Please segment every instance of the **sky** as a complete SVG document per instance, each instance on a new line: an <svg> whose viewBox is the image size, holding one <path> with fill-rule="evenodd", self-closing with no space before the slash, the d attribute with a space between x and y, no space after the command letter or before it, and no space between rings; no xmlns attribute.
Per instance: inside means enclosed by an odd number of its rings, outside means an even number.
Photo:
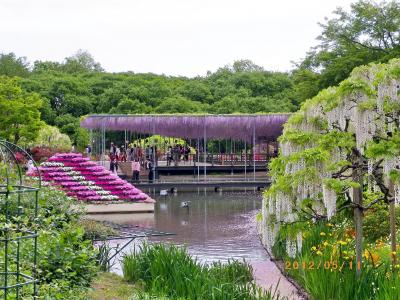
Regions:
<svg viewBox="0 0 400 300"><path fill-rule="evenodd" d="M299 61L311 47L317 44L316 37L322 32L317 22L324 22L325 17L332 17L332 11L339 6L348 9L353 1L347 0L162 0L0 0L0 53L14 52L18 56L25 56L30 61L40 60L61 61L74 53L79 49L87 50L99 62L106 71L115 72L132 71L136 73L150 72L160 74L186 76L203 76L239 59L249 59L268 70L277 71L287 71L293 68L292 61Z"/></svg>

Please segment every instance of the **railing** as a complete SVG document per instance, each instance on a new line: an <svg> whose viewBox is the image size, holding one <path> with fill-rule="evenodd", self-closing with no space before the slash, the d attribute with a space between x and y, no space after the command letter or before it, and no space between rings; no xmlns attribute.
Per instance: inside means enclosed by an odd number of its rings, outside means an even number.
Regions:
<svg viewBox="0 0 400 300"><path fill-rule="evenodd" d="M253 154L249 154L219 153L207 153L205 156L203 152L198 155L197 154L181 155L178 157L175 156L170 162L171 166L175 165L177 161L179 165L183 165L187 164L192 165L192 164L196 165L197 162L204 163L204 162L208 163L212 165L245 165L252 166L254 161L257 165L257 163L265 163L269 161L272 157L275 157L275 155L260 153L256 153L253 158ZM164 153L158 156L158 161L168 161L167 157Z"/></svg>

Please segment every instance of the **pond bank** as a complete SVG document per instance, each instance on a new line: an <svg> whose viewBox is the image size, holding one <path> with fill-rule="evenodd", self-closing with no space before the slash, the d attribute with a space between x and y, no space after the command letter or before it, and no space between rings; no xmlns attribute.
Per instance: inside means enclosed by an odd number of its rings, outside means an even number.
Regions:
<svg viewBox="0 0 400 300"><path fill-rule="evenodd" d="M154 214L126 214L104 215L92 215L91 218L107 221L124 225L138 225L142 227L152 227L162 231L175 233L175 236L149 238L149 243L160 242L186 246L190 254L202 262L209 263L216 261L226 262L230 259L246 260L253 266L255 279L260 286L268 290L272 286L273 291L279 280L278 289L281 295L286 296L290 299L300 299L293 296L297 290L282 274L270 258L260 241L256 227L256 216L261 208L261 193L235 192L217 193L213 192L181 193L177 195L159 196L154 197L157 201ZM182 207L182 202L188 202L190 207ZM122 274L119 266L113 271ZM133 251L133 246L125 252Z"/></svg>

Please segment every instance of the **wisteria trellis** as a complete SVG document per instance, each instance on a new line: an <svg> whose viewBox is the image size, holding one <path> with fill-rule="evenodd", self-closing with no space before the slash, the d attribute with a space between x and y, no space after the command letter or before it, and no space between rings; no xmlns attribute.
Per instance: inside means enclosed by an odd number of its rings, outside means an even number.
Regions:
<svg viewBox="0 0 400 300"><path fill-rule="evenodd" d="M138 133L147 134L158 134L164 136L190 138L203 138L206 133L207 138L224 139L232 138L237 140L252 141L254 135L257 140L261 139L266 140L276 140L278 136L282 133L283 125L288 120L289 114L266 114L264 115L89 115L81 122L81 126L90 129L121 130L125 130Z"/></svg>

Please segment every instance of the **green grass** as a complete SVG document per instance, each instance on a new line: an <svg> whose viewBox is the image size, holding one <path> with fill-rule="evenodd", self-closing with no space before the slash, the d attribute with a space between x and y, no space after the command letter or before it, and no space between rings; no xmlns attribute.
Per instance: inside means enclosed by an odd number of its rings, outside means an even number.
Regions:
<svg viewBox="0 0 400 300"><path fill-rule="evenodd" d="M281 299L276 291L264 291L254 283L252 275L252 268L248 263L235 260L230 261L226 264L216 263L209 265L202 264L190 257L186 250L175 246L167 246L160 244L144 244L138 251L124 256L122 263L124 278L128 281L142 286L144 291L149 294L155 296L165 296L171 299L204 299L215 300L219 299L234 300L257 300Z"/></svg>
<svg viewBox="0 0 400 300"><path fill-rule="evenodd" d="M125 281L123 278L115 274L109 273L100 273L98 277L94 281L92 285L92 291L89 292L88 298L92 300L127 300L134 296L135 290L136 289L134 285Z"/></svg>

